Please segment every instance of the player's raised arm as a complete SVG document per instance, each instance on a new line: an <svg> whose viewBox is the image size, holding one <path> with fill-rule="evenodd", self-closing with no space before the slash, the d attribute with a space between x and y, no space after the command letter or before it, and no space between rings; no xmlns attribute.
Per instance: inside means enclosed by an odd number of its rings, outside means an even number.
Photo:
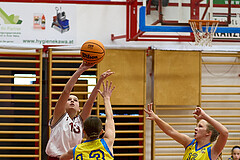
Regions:
<svg viewBox="0 0 240 160"><path fill-rule="evenodd" d="M84 122L85 120L91 113L91 109L92 111L93 104L96 98L101 85L105 79L115 73L113 71L112 73L110 69L106 71L107 72L102 73L99 79L90 96L85 104L84 104L82 112L81 111L80 115L83 120Z"/></svg>
<svg viewBox="0 0 240 160"><path fill-rule="evenodd" d="M152 107L153 104L152 103L147 105L148 109L144 109L144 110L148 115L147 119L155 121L159 128L166 134L171 137L179 143L183 145L184 147L184 148L191 143L192 139L188 136L184 134L182 134L180 133L167 123L160 118L153 112Z"/></svg>
<svg viewBox="0 0 240 160"><path fill-rule="evenodd" d="M213 146L211 150L211 155L212 159L216 159L222 151L227 141L228 137L228 132L227 128L222 125L222 124L211 117L203 111L200 107L196 107L195 111L193 113L195 118L199 120L202 119L206 121L211 125L213 126L215 130L219 133L219 135L216 142ZM212 132L211 134L213 134Z"/></svg>
<svg viewBox="0 0 240 160"><path fill-rule="evenodd" d="M82 73L93 66L93 64L87 64L83 62L79 67L77 70L68 81L65 86L63 91L60 96L57 102L54 110L53 117L51 125L53 126L66 111L65 106L66 103L73 88L78 79Z"/></svg>
<svg viewBox="0 0 240 160"><path fill-rule="evenodd" d="M109 83L107 80L105 85L103 82L103 89L102 93L99 89L99 92L103 98L104 99L105 111L106 116L105 129L105 133L103 137L106 142L107 143L110 150L113 154L113 146L115 138L115 127L114 122L112 109L111 105L110 98L112 94L112 91L116 88L114 87L116 86L112 87L112 83L111 81L109 85Z"/></svg>

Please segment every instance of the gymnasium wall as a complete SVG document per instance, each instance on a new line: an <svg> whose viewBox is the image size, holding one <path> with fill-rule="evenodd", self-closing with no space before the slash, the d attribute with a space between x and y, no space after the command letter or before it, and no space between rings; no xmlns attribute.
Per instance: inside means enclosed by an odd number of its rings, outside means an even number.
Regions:
<svg viewBox="0 0 240 160"><path fill-rule="evenodd" d="M190 51L169 51L162 49L153 50L147 54L146 50L135 48L135 50L119 49L108 49L105 59L99 64L97 68L93 68L89 73L93 74L95 79L99 76L99 74L109 68L116 72L114 76L109 78L116 84L116 93L112 98L112 103L117 122L117 135L115 150L116 148L116 158L127 157L142 158L151 159L151 151L155 159L179 159L183 153L183 148L166 135L154 125L151 128L151 121L145 121L145 115L142 110L146 103L154 102L155 106L155 110L157 114L181 132L187 134L192 137L196 122L192 116L192 112L196 105L201 105L206 111L209 114L224 124L229 130L229 139L223 153L223 157L229 157L230 151L233 146L239 143L239 119L240 115L239 100L239 52L228 52ZM0 109L3 111L1 117L4 123L0 124L4 131L0 132L4 139L0 139L3 145L1 157L10 158L19 157L19 155L6 155L3 150L8 149L22 150L16 144L12 144L13 139L5 138L6 133L10 133L6 125L16 126L21 131L15 132L14 127L12 133L18 142L32 142L35 147L25 148L27 150L39 151L32 155L20 155L23 157L38 157L38 154L44 154L44 143L39 143L48 136L45 125L43 135L40 139L29 139L30 134L37 136L41 134L42 127L38 128L31 127L34 131L22 130L21 126L35 125L40 126L40 123L20 124L16 118L40 119L42 112L34 112L29 114L22 111L19 116L18 110L37 110L46 109L46 99L44 99L44 108L41 108L41 104L39 100L39 96L32 100L22 100L18 99L20 92L16 90L19 85L13 83L14 78L18 78L12 72L8 73L2 72L9 70L19 73L25 73L28 71L40 73L41 68L31 68L27 63L39 63L39 60L30 61L32 60L17 59L16 55L22 57L33 56L35 57L40 54L24 52L19 48L12 53L9 48L1 52L2 65L1 80L2 78L1 89L2 98L0 102L9 102L6 96L11 96L10 108L3 103ZM44 79L53 79L48 82L49 100L49 117L47 117L47 112L43 112L44 124L51 115L53 108L61 89L66 81L74 71L73 62L76 68L81 61L79 51L72 53L63 48L58 52L50 52L48 56L49 64L48 69L43 71L49 73ZM37 84L26 86L35 88L36 92L21 92L28 95L42 95L41 89L37 87L45 84L46 88L46 82L39 80ZM77 87L73 91L74 94L78 94L82 97L80 101L82 104L86 101L88 90ZM92 112L104 119L103 108L101 99L98 100L96 105ZM21 104L24 106L14 106L20 102L33 103L31 107ZM75 86L89 86L83 80ZM138 134L139 138L133 137L129 138L130 134ZM11 143L10 148L6 146L6 142ZM127 145L122 142L132 140ZM16 62L20 64L25 63L16 67ZM125 113L130 113L134 115L125 115ZM8 56L14 54L14 58ZM127 117L128 121L122 121ZM123 135L129 135L125 139ZM122 149L128 147L128 151ZM7 122L3 120L8 117ZM135 150L129 152L130 148ZM46 68L47 63L42 68ZM16 110L18 112L8 112ZM125 129L130 126L131 129ZM140 128L132 130L135 127ZM152 137L154 139L151 144ZM134 144L138 141L138 145Z"/></svg>
<svg viewBox="0 0 240 160"><path fill-rule="evenodd" d="M97 39L103 43L107 48L113 50L115 55L114 59L124 61L127 59L133 59L128 64L129 68L128 72L122 77L116 72L117 79L121 93L127 88L123 81L131 76L131 72L135 73L139 71L134 68L136 66L135 57L125 56L122 52L127 49L133 50L143 50L140 52L145 52L149 46L156 49L152 55L146 56L146 60L139 65L146 65L146 75L141 75L140 79L146 78L146 88L140 88L135 93L146 92L146 97L137 95L134 95L135 87L131 88L128 96L135 98L142 105L140 108L146 104L154 101L159 102L156 107L158 115L163 116L164 120L173 124L175 128L193 137L193 132L196 122L192 116L192 112L195 106L200 104L205 108L208 113L221 122L223 122L231 132L229 140L223 153L225 158L229 157L231 147L235 145L240 145L239 117L240 113L239 104L239 55L234 57L221 55L216 57L198 57L198 63L201 64L196 72L191 72L191 77L184 75L184 68L177 67L184 63L184 57L179 55L183 53L197 53L208 52L209 48L195 46L191 43L171 42L128 42L124 39L118 39L111 42L111 34L120 35L126 34L126 9L125 5L100 5L76 4L76 30L73 36L76 40L75 46L81 46L82 43L90 39ZM146 160L152 160L150 155L156 153L156 159L167 160L180 159L184 149L156 128L151 128L151 121L145 121L145 146L141 143L140 147L145 147L143 152ZM231 54L239 53L240 48L237 43L217 43L210 49L212 53L218 53L220 49L222 53ZM165 99L168 102L178 102L167 98L174 96L181 101L181 93L185 95L185 102L189 102L187 98L195 103L188 104L171 104L167 103L161 104ZM115 105L124 105L131 103L130 99L125 99L124 93L114 98ZM121 63L112 65L113 61L109 60L106 66L100 66L100 71L104 70L110 66L116 71L122 71ZM165 77L170 73L178 74L176 76L187 81L179 82L176 77L169 77L170 81L165 80L166 85L161 86L161 82L159 85L153 84L157 81L162 82ZM153 56L160 53L170 53L165 56L176 55L176 57L159 57L159 61ZM174 95L174 89L180 86L171 86L170 82L175 84L180 83L182 91ZM195 65L196 57L194 57L194 62L190 57L188 66ZM166 76L161 76L154 75L158 69L162 69L161 73ZM162 61L164 58L171 59L171 64L163 64L167 61ZM167 91L168 85L173 91L161 93L161 89ZM172 69L173 66L176 72L164 72L168 69ZM153 136L157 139L155 144L150 141ZM209 87L199 86L202 85L217 85L214 87ZM123 104L120 98L128 101ZM196 89L194 95L189 91ZM136 79L130 79L134 85L139 85L133 83ZM169 68L158 68L162 65ZM118 125L127 125L120 122ZM0 17L0 23L3 23L2 19ZM103 110L102 105L98 109ZM199 78L195 75L200 73ZM202 62L209 62L209 64L205 64ZM192 69L185 66L185 69ZM95 109L94 113L100 110ZM170 12L169 15L170 17L173 12ZM6 132L2 132L4 137ZM125 110L133 109L130 107ZM38 4L36 4L29 4L34 6ZM121 149L120 144L117 147ZM190 99L189 96L195 97ZM196 76L192 77L192 73ZM154 96L153 89L156 94ZM199 93L199 97L195 96ZM118 134L122 134L120 130ZM140 84L143 85L143 80ZM212 61L216 63L211 64ZM121 154L117 156L121 157Z"/></svg>
<svg viewBox="0 0 240 160"><path fill-rule="evenodd" d="M207 113L227 127L229 131L229 137L226 145L223 151L223 159L227 159L230 155L231 149L234 145L239 145L240 141L239 132L239 120L240 116L239 99L239 52L227 52L193 51L168 51L159 49L154 52L154 104L155 112L163 119L170 124L176 129L182 133L186 134L193 138L194 130L196 123L192 113L197 105L200 105L205 111ZM157 125L153 125L152 131L153 133L153 159L160 160L164 159L175 160L181 159L184 152L184 148L162 132Z"/></svg>

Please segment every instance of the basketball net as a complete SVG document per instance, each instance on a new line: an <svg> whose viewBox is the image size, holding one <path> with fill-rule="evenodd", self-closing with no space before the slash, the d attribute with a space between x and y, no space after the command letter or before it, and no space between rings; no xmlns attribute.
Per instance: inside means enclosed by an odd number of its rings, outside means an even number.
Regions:
<svg viewBox="0 0 240 160"><path fill-rule="evenodd" d="M212 42L214 34L218 26L219 22L220 21L212 20L189 20L189 23L193 32L195 39L195 45L204 46L212 46Z"/></svg>

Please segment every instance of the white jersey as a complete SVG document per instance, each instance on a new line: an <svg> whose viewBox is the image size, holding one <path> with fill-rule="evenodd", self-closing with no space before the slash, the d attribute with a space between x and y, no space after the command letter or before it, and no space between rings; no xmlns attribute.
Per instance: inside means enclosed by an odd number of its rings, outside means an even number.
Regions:
<svg viewBox="0 0 240 160"><path fill-rule="evenodd" d="M49 124L49 125L51 128L51 132L49 140L45 152L46 150L47 155L52 157L56 157L65 153L71 148L76 146L76 145L81 143L83 136L83 123L81 118L79 115L75 118L72 120L68 114L69 113L65 113L58 121L54 126L51 126L51 123L52 119L50 119Z"/></svg>

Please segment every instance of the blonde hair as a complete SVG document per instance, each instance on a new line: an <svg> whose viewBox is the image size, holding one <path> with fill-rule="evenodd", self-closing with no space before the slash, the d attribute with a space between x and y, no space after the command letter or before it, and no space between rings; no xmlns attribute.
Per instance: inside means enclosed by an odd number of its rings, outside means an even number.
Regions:
<svg viewBox="0 0 240 160"><path fill-rule="evenodd" d="M211 143L215 141L217 138L219 134L219 133L211 124L207 123L207 131L210 132L211 130L212 134L210 140Z"/></svg>

